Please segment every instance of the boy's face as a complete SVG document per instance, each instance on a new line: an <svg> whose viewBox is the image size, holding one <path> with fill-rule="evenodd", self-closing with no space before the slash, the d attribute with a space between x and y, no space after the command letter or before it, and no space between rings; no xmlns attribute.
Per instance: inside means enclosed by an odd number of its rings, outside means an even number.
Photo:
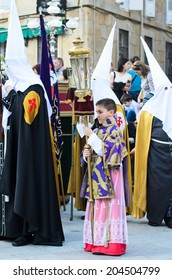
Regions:
<svg viewBox="0 0 172 280"><path fill-rule="evenodd" d="M99 121L99 123L102 123L105 119L114 115L114 110L112 110L108 111L107 109L100 105L97 105L96 108L97 117Z"/></svg>
<svg viewBox="0 0 172 280"><path fill-rule="evenodd" d="M129 108L131 101L125 101L124 104L127 108L128 106Z"/></svg>

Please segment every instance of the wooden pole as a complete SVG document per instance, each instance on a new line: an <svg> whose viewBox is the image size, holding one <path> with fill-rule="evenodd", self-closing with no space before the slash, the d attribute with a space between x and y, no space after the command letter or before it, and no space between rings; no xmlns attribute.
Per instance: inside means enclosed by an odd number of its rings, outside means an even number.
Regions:
<svg viewBox="0 0 172 280"><path fill-rule="evenodd" d="M72 138L71 145L72 143L71 158L71 203L70 207L71 205L70 211L71 209L70 214L70 221L74 220L73 219L73 205L74 189L74 128L75 122L74 107L74 100L72 103Z"/></svg>
<svg viewBox="0 0 172 280"><path fill-rule="evenodd" d="M90 204L90 208L91 222L92 239L92 245L94 245L94 202L93 193L92 178L91 161L90 157L91 156L87 157L88 174L88 178L89 190L90 196L88 200ZM91 147L88 143L88 138L86 135L86 143L84 147L85 149L89 149L90 151ZM84 121L85 125L88 126L88 116L85 116Z"/></svg>
<svg viewBox="0 0 172 280"><path fill-rule="evenodd" d="M88 172L88 176L89 190L90 196L88 200L90 204L90 209L91 219L91 223L92 239L92 245L94 245L94 204L93 193L92 182L92 178L91 173L92 175L91 168L91 162L90 157L91 156L87 157ZM87 149L91 149L90 145L86 144L85 144L84 148ZM87 141L87 136L86 138L86 143Z"/></svg>
<svg viewBox="0 0 172 280"><path fill-rule="evenodd" d="M58 172L60 180L61 191L61 195L63 206L64 211L66 211L66 206L64 192L63 178L62 175L61 162L59 159L58 166Z"/></svg>

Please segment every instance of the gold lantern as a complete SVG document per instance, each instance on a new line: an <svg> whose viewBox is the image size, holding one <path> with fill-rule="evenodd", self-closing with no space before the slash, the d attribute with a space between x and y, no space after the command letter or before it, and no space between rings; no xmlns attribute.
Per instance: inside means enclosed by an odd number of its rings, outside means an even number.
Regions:
<svg viewBox="0 0 172 280"><path fill-rule="evenodd" d="M83 117L84 122L86 126L91 118L93 119L94 111L94 106L92 98L92 94L90 82L90 48L84 48L83 45L84 41L78 38L73 41L74 46L73 49L69 50L70 60L74 79L76 88L74 95L73 108L73 125L74 123L74 116L78 116ZM94 207L93 192L92 185L91 170L91 166L90 157L87 158L88 168L88 179L90 196L89 203L90 201L91 213L92 238L94 244ZM74 177L74 163L73 161L74 157L73 155L72 164L72 177ZM86 139L86 143L85 148L90 149L91 147L87 143L87 136ZM71 208L73 203L71 199ZM73 191L72 195L73 197Z"/></svg>
<svg viewBox="0 0 172 280"><path fill-rule="evenodd" d="M73 41L74 46L69 52L71 65L74 79L76 88L74 102L74 114L77 116L90 115L94 115L94 107L92 97L92 92L90 88L90 48L84 48L83 45L84 41L79 38L77 38L77 39Z"/></svg>

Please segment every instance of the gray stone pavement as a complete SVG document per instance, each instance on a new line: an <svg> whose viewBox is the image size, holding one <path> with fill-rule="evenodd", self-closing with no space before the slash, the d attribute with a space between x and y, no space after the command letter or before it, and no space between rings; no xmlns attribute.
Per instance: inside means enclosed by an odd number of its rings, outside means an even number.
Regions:
<svg viewBox="0 0 172 280"><path fill-rule="evenodd" d="M128 226L128 234L129 234L127 250L126 254L119 257L100 255L93 255L88 252L84 252L83 247L83 221L80 217L84 215L83 211L78 211L74 208L72 221L70 221L70 201L66 206L66 210L65 212L61 206L61 214L65 238L64 245L61 247L30 245L19 247L13 247L10 242L4 241L0 241L0 260L113 260L117 258L121 260L172 260L172 230L163 225L159 227L154 227L148 226L146 218L138 220L131 217L132 216L127 216Z"/></svg>

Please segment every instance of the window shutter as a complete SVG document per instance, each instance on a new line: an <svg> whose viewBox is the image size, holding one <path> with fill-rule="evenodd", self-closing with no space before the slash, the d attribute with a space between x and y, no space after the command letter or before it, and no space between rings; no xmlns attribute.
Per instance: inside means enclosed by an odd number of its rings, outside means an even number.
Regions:
<svg viewBox="0 0 172 280"><path fill-rule="evenodd" d="M155 16L155 0L146 0L145 3L145 17L150 18L154 18Z"/></svg>
<svg viewBox="0 0 172 280"><path fill-rule="evenodd" d="M122 9L126 11L129 11L129 1L131 0L116 0L116 3L120 5L120 9Z"/></svg>
<svg viewBox="0 0 172 280"><path fill-rule="evenodd" d="M139 11L143 10L143 0L136 0L138 1L134 0L129 0L129 10L134 10L138 11L141 10Z"/></svg>
<svg viewBox="0 0 172 280"><path fill-rule="evenodd" d="M124 3L125 0L116 0L116 3L120 5Z"/></svg>
<svg viewBox="0 0 172 280"><path fill-rule="evenodd" d="M168 25L172 25L172 0L166 0L166 24Z"/></svg>

